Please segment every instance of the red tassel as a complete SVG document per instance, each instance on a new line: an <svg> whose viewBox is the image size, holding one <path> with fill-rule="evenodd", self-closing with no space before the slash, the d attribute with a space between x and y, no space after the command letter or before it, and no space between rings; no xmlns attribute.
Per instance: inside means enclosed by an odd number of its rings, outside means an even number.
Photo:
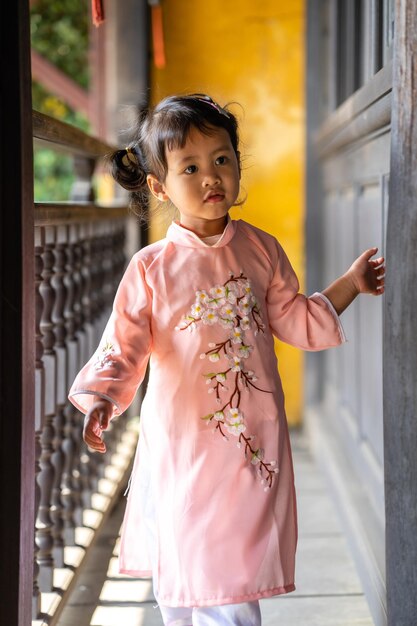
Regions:
<svg viewBox="0 0 417 626"><path fill-rule="evenodd" d="M165 54L164 38L162 8L160 5L153 5L151 14L152 20L153 53L154 61L156 67L161 69L165 67L166 63Z"/></svg>
<svg viewBox="0 0 417 626"><path fill-rule="evenodd" d="M104 0L92 0L92 16L93 24L97 27L103 22L104 22L105 17L104 12Z"/></svg>

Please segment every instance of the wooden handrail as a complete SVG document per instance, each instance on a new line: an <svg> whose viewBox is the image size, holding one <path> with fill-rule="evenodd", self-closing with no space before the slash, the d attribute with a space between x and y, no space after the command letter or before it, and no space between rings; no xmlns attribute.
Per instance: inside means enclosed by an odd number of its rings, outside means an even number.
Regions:
<svg viewBox="0 0 417 626"><path fill-rule="evenodd" d="M37 111L33 110L32 114L33 132L33 136L36 141L42 144L47 144L47 147L54 149L84 156L95 160L117 149L117 148L89 135L81 130L71 125L41 113Z"/></svg>
<svg viewBox="0 0 417 626"><path fill-rule="evenodd" d="M63 202L59 203L35 203L35 221L36 225L56 225L66 223L75 222L79 223L88 221L107 220L124 218L128 217L126 203L120 206L102 206L91 203L84 203Z"/></svg>

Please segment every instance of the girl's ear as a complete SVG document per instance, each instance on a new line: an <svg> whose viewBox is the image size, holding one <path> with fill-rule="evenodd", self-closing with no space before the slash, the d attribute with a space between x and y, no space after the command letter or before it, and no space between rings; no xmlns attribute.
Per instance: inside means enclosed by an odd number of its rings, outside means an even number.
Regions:
<svg viewBox="0 0 417 626"><path fill-rule="evenodd" d="M147 183L150 190L154 197L163 202L169 200L169 198L165 191L163 184L159 182L157 178L151 174L147 174Z"/></svg>

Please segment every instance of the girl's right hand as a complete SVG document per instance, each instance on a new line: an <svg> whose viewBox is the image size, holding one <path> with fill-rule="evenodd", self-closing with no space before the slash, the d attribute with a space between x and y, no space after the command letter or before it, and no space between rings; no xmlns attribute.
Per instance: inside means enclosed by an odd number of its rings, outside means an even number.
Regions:
<svg viewBox="0 0 417 626"><path fill-rule="evenodd" d="M83 431L83 438L88 447L93 450L97 451L101 453L105 453L106 447L103 439L102 432L107 429L113 412L113 407L112 403L105 399L99 398L93 404L85 416Z"/></svg>

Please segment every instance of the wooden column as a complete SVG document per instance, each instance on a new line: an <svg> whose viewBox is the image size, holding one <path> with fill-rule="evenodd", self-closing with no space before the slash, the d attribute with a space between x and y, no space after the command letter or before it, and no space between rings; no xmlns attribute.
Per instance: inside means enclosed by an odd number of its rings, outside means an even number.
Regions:
<svg viewBox="0 0 417 626"><path fill-rule="evenodd" d="M417 361L417 63L417 5L415 0L396 0L394 49L390 194L387 236L387 275L384 338L384 428L385 452L386 544L388 621L389 626L415 626L417 618Z"/></svg>
<svg viewBox="0 0 417 626"><path fill-rule="evenodd" d="M306 116L306 135L305 140L306 154L305 203L306 207L305 232L306 257L308 261L306 265L306 290L309 295L325 287L322 283L324 254L323 237L324 228L323 211L323 197L320 166L314 136L325 114L321 82L317 79L321 62L321 56L320 44L322 37L322 9L320 0L310 0L306 4L307 17L306 22L306 54L305 91L307 99ZM323 381L323 355L318 353L305 352L304 384L305 402L309 404L314 404L320 401Z"/></svg>
<svg viewBox="0 0 417 626"><path fill-rule="evenodd" d="M0 73L1 88L0 115L0 284L1 301L0 324L0 581L2 600L0 604L0 623L21 626L30 625L32 594L34 505L34 375L35 353L33 197L33 172L31 98L29 8L28 0L18 0L0 8L0 56L6 60Z"/></svg>

